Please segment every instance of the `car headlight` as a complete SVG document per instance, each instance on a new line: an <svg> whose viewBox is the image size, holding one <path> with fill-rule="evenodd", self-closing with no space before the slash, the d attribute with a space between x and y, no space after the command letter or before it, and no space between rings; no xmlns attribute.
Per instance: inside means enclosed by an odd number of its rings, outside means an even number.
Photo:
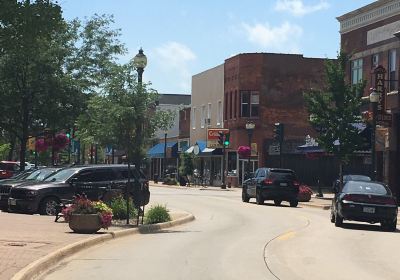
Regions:
<svg viewBox="0 0 400 280"><path fill-rule="evenodd" d="M27 191L26 194L27 197L33 197L38 195L38 191L36 190L29 190L31 191Z"/></svg>

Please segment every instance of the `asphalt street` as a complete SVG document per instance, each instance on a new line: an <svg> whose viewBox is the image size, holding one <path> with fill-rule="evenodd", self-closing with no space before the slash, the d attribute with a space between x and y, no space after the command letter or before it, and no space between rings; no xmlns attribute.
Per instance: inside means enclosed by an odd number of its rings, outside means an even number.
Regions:
<svg viewBox="0 0 400 280"><path fill-rule="evenodd" d="M72 256L61 263L42 279L168 279L289 279L386 279L398 279L400 274L398 263L400 248L398 241L399 232L381 232L379 226L357 223L345 223L344 228L337 228L329 221L329 211L303 207L291 208L287 206L275 207L272 203L261 206L254 203L241 203L239 191L223 191L156 188L152 187L152 204L161 203L172 209L175 207L195 214L196 220L190 223L155 233L130 236L99 245Z"/></svg>

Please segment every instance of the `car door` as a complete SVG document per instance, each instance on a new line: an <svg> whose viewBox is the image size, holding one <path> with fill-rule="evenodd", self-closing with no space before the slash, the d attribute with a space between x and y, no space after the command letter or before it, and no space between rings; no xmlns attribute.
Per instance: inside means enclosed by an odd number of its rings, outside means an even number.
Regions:
<svg viewBox="0 0 400 280"><path fill-rule="evenodd" d="M248 188L248 192L249 196L254 197L255 197L256 193L256 179L258 175L258 174L260 171L260 169L257 169L253 177L249 179Z"/></svg>
<svg viewBox="0 0 400 280"><path fill-rule="evenodd" d="M111 185L115 176L113 170L106 168L100 169L85 169L78 173L75 185L76 185L76 194L85 194L89 200L99 200L107 190L107 189L111 188Z"/></svg>

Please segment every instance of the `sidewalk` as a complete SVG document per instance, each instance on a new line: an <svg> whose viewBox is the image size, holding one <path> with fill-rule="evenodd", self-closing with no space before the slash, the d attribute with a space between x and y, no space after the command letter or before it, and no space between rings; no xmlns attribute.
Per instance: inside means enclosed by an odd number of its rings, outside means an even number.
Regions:
<svg viewBox="0 0 400 280"><path fill-rule="evenodd" d="M140 229L133 225L113 226L106 230L101 230L95 234L76 234L71 231L67 223L60 221L54 223L54 217L49 216L29 215L1 212L0 210L0 222L1 226L0 235L0 280L11 279L19 270L29 268L29 273L22 278L15 279L31 279L30 273L35 272L41 264L41 269L56 259L60 259L83 248L114 238L129 234L139 233L143 230L148 231L159 229L154 226L144 226ZM168 227L194 219L193 216L183 212L175 211L170 211L173 221L168 223L164 227ZM53 259L47 258L47 262L37 263L36 267L29 266L36 261L42 260L51 255ZM69 246L68 250L65 249Z"/></svg>

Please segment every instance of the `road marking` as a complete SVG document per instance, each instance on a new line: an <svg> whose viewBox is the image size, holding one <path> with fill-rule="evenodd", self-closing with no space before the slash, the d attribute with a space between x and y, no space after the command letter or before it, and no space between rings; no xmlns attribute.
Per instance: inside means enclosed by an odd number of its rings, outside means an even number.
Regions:
<svg viewBox="0 0 400 280"><path fill-rule="evenodd" d="M294 231L290 231L284 234L279 236L277 239L281 241L287 240L293 238L295 236L295 232Z"/></svg>

